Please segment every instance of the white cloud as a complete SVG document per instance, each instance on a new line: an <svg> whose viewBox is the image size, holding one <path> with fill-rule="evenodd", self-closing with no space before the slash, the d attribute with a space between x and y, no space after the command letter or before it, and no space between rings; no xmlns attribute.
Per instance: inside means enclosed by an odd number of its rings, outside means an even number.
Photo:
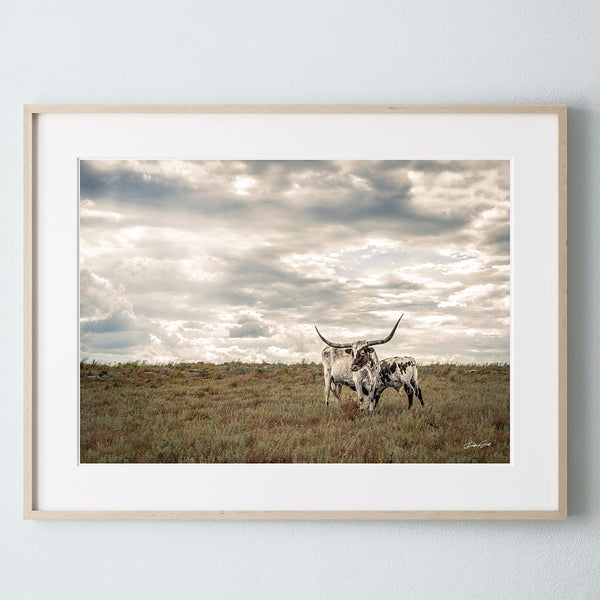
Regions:
<svg viewBox="0 0 600 600"><path fill-rule="evenodd" d="M298 362L303 359L318 361L322 345L312 328L315 323L334 339L384 336L400 313L406 313L394 339L378 352L383 356L410 353L422 361L445 360L468 362L508 361L509 343L508 162L276 161L87 161L82 168L81 232L81 355L100 360L198 360L220 362L230 360Z"/></svg>

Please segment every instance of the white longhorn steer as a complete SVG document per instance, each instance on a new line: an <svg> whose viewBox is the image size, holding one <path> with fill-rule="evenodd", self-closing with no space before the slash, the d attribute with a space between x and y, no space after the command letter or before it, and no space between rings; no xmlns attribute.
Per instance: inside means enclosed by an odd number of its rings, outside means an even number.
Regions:
<svg viewBox="0 0 600 600"><path fill-rule="evenodd" d="M341 404L341 386L346 385L357 393L361 410L365 408L365 402L368 402L369 413L374 413L375 403L374 398L375 388L379 380L379 360L373 346L386 343L392 338L403 315L398 320L390 333L386 338L370 341L361 340L343 344L331 342L323 337L316 326L314 326L321 340L328 345L322 352L322 359L325 383L325 402L328 406L331 390Z"/></svg>
<svg viewBox="0 0 600 600"><path fill-rule="evenodd" d="M418 373L417 364L414 358L406 356L401 357L392 357L381 360L378 380L375 386L374 397L374 405L376 406L384 390L391 386L400 393L403 388L408 398L408 409L412 409L413 397L415 393L422 406L424 406L421 389L418 382Z"/></svg>

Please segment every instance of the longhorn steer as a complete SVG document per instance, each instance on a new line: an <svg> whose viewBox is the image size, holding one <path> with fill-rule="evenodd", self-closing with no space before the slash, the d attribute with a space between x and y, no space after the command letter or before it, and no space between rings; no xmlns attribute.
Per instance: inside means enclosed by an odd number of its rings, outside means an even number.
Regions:
<svg viewBox="0 0 600 600"><path fill-rule="evenodd" d="M361 340L350 343L341 344L332 342L323 337L316 326L314 326L321 340L328 345L322 352L322 359L325 383L325 402L328 406L331 390L341 404L341 386L346 385L357 392L361 409L365 409L365 402L368 402L368 408L370 413L374 412L375 405L374 398L375 387L379 379L379 360L373 346L386 343L392 338L403 315L398 320L390 333L386 338L370 341Z"/></svg>
<svg viewBox="0 0 600 600"><path fill-rule="evenodd" d="M376 383L374 393L374 405L376 406L384 390L391 386L400 393L403 388L406 393L408 398L408 408L411 409L413 402L413 396L415 393L422 406L424 406L421 389L418 383L418 373L417 364L414 358L406 356L402 357L392 357L381 360L378 380Z"/></svg>

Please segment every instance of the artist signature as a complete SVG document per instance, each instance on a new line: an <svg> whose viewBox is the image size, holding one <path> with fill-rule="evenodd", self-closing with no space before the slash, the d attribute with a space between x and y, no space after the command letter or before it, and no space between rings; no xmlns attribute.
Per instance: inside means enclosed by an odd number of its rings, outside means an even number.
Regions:
<svg viewBox="0 0 600 600"><path fill-rule="evenodd" d="M475 447L480 448L487 447L492 445L492 443L486 440L479 443L475 443L471 441L467 443L464 445L464 449L475 448Z"/></svg>

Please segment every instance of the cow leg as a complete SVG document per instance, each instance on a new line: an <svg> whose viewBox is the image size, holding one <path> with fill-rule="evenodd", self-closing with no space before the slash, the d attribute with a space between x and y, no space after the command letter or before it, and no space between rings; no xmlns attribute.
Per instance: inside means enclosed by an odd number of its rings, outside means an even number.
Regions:
<svg viewBox="0 0 600 600"><path fill-rule="evenodd" d="M331 379L331 375L325 375L325 403L328 407L329 403L329 398L331 390L331 386L332 382Z"/></svg>
<svg viewBox="0 0 600 600"><path fill-rule="evenodd" d="M421 388L417 385L416 388L417 396L421 404L421 406L424 406L424 402L422 396Z"/></svg>
<svg viewBox="0 0 600 600"><path fill-rule="evenodd" d="M361 411L365 409L365 405L364 398L361 393L358 394L359 404L359 410L361 410Z"/></svg>
<svg viewBox="0 0 600 600"><path fill-rule="evenodd" d="M359 409L364 411L365 405L364 400L365 396L362 384L362 380L356 376L352 378L354 382L354 387L358 397L359 403Z"/></svg>
<svg viewBox="0 0 600 600"><path fill-rule="evenodd" d="M362 386L359 385L358 389L357 387L357 391L359 402L359 408L360 410L364 410L366 406L365 403L365 396L363 393Z"/></svg>
<svg viewBox="0 0 600 600"><path fill-rule="evenodd" d="M372 416L375 412L375 403L374 398L370 398L369 401L369 412Z"/></svg>
<svg viewBox="0 0 600 600"><path fill-rule="evenodd" d="M412 407L413 401L413 396L414 392L413 387L409 384L404 384L404 388L408 398L408 407L409 411Z"/></svg>
<svg viewBox="0 0 600 600"><path fill-rule="evenodd" d="M381 395L381 392L377 392L377 390L374 394L374 406L376 409Z"/></svg>
<svg viewBox="0 0 600 600"><path fill-rule="evenodd" d="M421 406L424 406L424 402L422 397L422 393L416 377L415 375L411 380L411 384L414 389L415 393L421 404Z"/></svg>
<svg viewBox="0 0 600 600"><path fill-rule="evenodd" d="M372 386L367 397L368 397L369 405L369 412L372 416L373 415L375 411L375 406L376 404L374 396L374 390Z"/></svg>
<svg viewBox="0 0 600 600"><path fill-rule="evenodd" d="M375 407L379 398L375 399L377 382L377 377L373 373L369 373L367 377L368 387L362 390L368 400L369 404L369 412L372 416L375 411Z"/></svg>
<svg viewBox="0 0 600 600"><path fill-rule="evenodd" d="M340 407L342 404L341 400L342 390L342 384L335 384L335 386L333 390L332 390L336 398L337 398L338 404Z"/></svg>

